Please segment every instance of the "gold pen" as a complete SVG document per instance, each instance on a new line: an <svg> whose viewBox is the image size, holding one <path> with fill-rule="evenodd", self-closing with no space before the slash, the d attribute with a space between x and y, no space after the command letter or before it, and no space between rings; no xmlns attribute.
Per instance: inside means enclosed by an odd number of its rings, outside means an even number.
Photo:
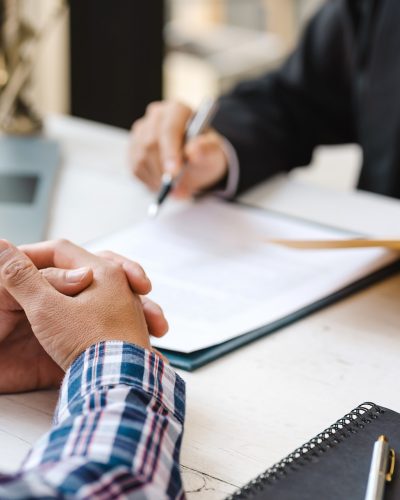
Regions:
<svg viewBox="0 0 400 500"><path fill-rule="evenodd" d="M365 500L383 500L386 482L390 482L393 476L395 464L395 453L394 449L390 448L388 440L386 436L380 435L374 445L366 493ZM390 459L390 466L388 472L388 467L389 457Z"/></svg>

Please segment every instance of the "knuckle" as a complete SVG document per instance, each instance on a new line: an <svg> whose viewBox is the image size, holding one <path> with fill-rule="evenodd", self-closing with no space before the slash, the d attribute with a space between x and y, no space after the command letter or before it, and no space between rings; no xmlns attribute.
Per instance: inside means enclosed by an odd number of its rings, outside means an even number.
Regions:
<svg viewBox="0 0 400 500"><path fill-rule="evenodd" d="M49 268L47 268L39 270L39 272L43 277L47 279L51 279L52 278L54 274L54 270Z"/></svg>
<svg viewBox="0 0 400 500"><path fill-rule="evenodd" d="M168 102L168 104L169 108L175 110L181 110L188 109L188 107L180 101L178 100L172 100Z"/></svg>
<svg viewBox="0 0 400 500"><path fill-rule="evenodd" d="M32 274L34 270L34 266L32 262L26 259L18 258L14 258L8 262L4 265L1 271L2 279L7 283L13 285L19 285L25 282Z"/></svg>
<svg viewBox="0 0 400 500"><path fill-rule="evenodd" d="M210 139L210 138L205 135L206 136L199 136L196 140L194 144L194 147L198 149L200 153L204 153L208 152L212 149L214 149L215 145Z"/></svg>
<svg viewBox="0 0 400 500"><path fill-rule="evenodd" d="M131 130L133 133L134 134L138 134L142 128L143 126L144 120L142 119L137 119L132 125Z"/></svg>
<svg viewBox="0 0 400 500"><path fill-rule="evenodd" d="M127 281L126 275L121 264L113 261L108 261L104 263L104 268L105 272L111 281L115 284L120 283L118 284L126 283Z"/></svg>
<svg viewBox="0 0 400 500"><path fill-rule="evenodd" d="M123 272L122 265L114 261L107 261L106 264L106 266L110 273L115 274L117 274Z"/></svg>
<svg viewBox="0 0 400 500"><path fill-rule="evenodd" d="M155 138L151 138L146 140L143 145L145 152L149 154L155 152L158 148L158 144L156 139Z"/></svg>
<svg viewBox="0 0 400 500"><path fill-rule="evenodd" d="M220 145L223 143L223 138L220 133L217 132L214 128L210 128L206 134L205 135L214 143Z"/></svg>
<svg viewBox="0 0 400 500"><path fill-rule="evenodd" d="M107 259L112 257L114 253L108 250L104 250L97 253L98 256Z"/></svg>
<svg viewBox="0 0 400 500"><path fill-rule="evenodd" d="M181 118L186 120L188 118L193 114L193 112L191 108L185 104L179 101L170 101L169 104L169 109L171 113L173 113L178 114Z"/></svg>
<svg viewBox="0 0 400 500"><path fill-rule="evenodd" d="M192 141L187 147L186 151L188 156L192 159L198 161L203 157L214 151L215 151L215 145L208 137L204 136L205 137L199 137Z"/></svg>
<svg viewBox="0 0 400 500"><path fill-rule="evenodd" d="M141 174L145 169L146 169L147 165L144 155L140 155L134 160L132 168L133 168L133 172L137 175Z"/></svg>
<svg viewBox="0 0 400 500"><path fill-rule="evenodd" d="M198 151L198 147L197 142L190 142L185 148L185 153L189 160L189 163L191 159L192 161L192 157L196 156L196 155Z"/></svg>
<svg viewBox="0 0 400 500"><path fill-rule="evenodd" d="M164 128L163 145L165 147L169 147L173 146L176 142L181 141L184 136L185 132L185 121L171 121L171 122L164 124Z"/></svg>
<svg viewBox="0 0 400 500"><path fill-rule="evenodd" d="M67 271L65 270L56 269L52 268L49 268L45 269L39 270L40 274L52 285L56 287L60 287L63 283L67 282Z"/></svg>
<svg viewBox="0 0 400 500"><path fill-rule="evenodd" d="M151 114L158 113L162 108L162 103L159 101L155 101L148 104L148 106L146 108L146 113Z"/></svg>
<svg viewBox="0 0 400 500"><path fill-rule="evenodd" d="M68 239L60 238L55 241L55 246L59 248L62 248L70 245L71 243Z"/></svg>
<svg viewBox="0 0 400 500"><path fill-rule="evenodd" d="M198 147L206 147L210 144L210 140L209 137L203 136L199 136L196 140Z"/></svg>

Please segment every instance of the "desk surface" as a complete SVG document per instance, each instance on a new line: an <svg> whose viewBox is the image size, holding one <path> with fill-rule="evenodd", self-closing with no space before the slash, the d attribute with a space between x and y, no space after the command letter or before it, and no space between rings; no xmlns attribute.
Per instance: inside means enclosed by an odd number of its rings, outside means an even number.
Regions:
<svg viewBox="0 0 400 500"><path fill-rule="evenodd" d="M181 373L187 384L188 399L186 429L182 454L182 463L185 487L189 498L210 499L223 498L363 401L373 401L400 411L400 399L396 386L400 348L400 275L390 279L221 359L193 373ZM143 187L134 181L127 170L127 132L75 119L55 117L47 120L47 134L61 141L63 152L63 163L48 230L49 238L65 237L81 243L139 221L145 216L150 196ZM248 202L327 223L380 236L399 236L400 202L364 193L337 192L320 189L286 179L278 179L253 191L244 197ZM0 450L0 470L15 470L34 441L48 429L57 395L53 392L39 392L23 395L0 397Z"/></svg>

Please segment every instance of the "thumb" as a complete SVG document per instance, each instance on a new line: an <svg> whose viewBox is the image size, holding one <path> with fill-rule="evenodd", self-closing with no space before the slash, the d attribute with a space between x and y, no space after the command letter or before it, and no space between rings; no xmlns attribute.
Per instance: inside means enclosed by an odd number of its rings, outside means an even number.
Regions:
<svg viewBox="0 0 400 500"><path fill-rule="evenodd" d="M0 283L21 306L25 311L28 317L35 311L42 307L44 303L53 299L57 293L40 273L29 258L22 252L13 245L4 240L0 240Z"/></svg>
<svg viewBox="0 0 400 500"><path fill-rule="evenodd" d="M46 268L41 270L40 272L51 285L59 292L68 296L73 296L79 294L92 284L93 280L93 271L87 267L83 267L77 269L67 270L55 268Z"/></svg>
<svg viewBox="0 0 400 500"><path fill-rule="evenodd" d="M174 196L181 198L190 196L198 192L213 186L225 176L228 167L221 137L213 131L209 131L191 140L185 147L185 156L187 160L187 166L184 170L174 190Z"/></svg>

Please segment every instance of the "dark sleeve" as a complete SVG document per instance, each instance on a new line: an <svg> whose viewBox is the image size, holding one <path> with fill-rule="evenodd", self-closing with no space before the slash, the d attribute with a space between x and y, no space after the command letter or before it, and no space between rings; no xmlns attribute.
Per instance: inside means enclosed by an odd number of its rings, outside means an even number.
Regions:
<svg viewBox="0 0 400 500"><path fill-rule="evenodd" d="M220 107L213 124L217 130L229 140L236 150L240 166L239 193L276 173L309 163L315 146L322 144L336 144L356 141L353 111L350 59L352 50L349 41L349 28L344 0L330 0L315 16L308 25L296 49L280 69L254 80L241 83L229 94L220 98Z"/></svg>

